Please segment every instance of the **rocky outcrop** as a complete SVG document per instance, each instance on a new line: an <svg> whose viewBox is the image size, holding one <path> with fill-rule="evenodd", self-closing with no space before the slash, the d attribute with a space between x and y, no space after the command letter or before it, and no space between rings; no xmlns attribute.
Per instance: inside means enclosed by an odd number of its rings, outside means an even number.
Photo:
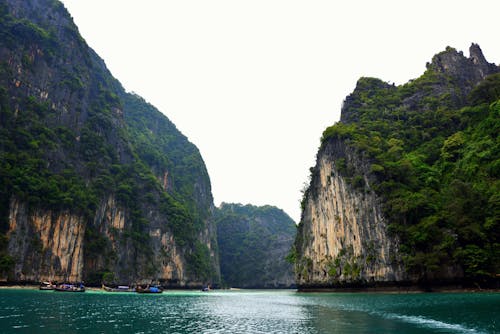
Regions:
<svg viewBox="0 0 500 334"><path fill-rule="evenodd" d="M449 47L444 51L434 56L431 63L427 64L427 68L449 76L460 83L461 89L470 91L471 87L477 84L487 76L492 74L498 72L498 67L494 64L487 62L479 45L473 43L469 49L469 58L465 57L463 53L456 50L456 49Z"/></svg>
<svg viewBox="0 0 500 334"><path fill-rule="evenodd" d="M407 112L437 108L436 103L430 103L435 97L440 97L442 105L446 105L455 108L460 108L468 104L468 96L472 89L488 76L498 72L499 68L494 64L487 62L478 44L472 44L469 51L470 55L467 59L462 52L447 46L446 50L435 55L430 63L427 63L427 69L422 77L403 85L402 101L398 102ZM371 105L374 109L381 108L394 108L396 100L389 106L376 105L380 102L371 100L372 96L393 94L399 89L393 84L389 84L379 79L373 78L360 78L353 92L345 98L342 106L340 122L344 124L360 121L359 109Z"/></svg>
<svg viewBox="0 0 500 334"><path fill-rule="evenodd" d="M369 187L374 178L370 175L370 163L342 141L331 141L324 145L317 156L317 163L312 172L311 184L304 197L302 218L298 229L296 242L298 255L295 267L297 284L301 287L328 287L400 281L405 277L398 256L398 239L388 234L387 223L382 213L381 200ZM349 168L351 177L342 176L341 171Z"/></svg>

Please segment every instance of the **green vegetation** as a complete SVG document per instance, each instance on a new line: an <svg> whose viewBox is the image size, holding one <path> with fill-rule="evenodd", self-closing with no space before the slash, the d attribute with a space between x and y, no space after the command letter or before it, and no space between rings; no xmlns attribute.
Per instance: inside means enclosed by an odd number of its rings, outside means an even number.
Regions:
<svg viewBox="0 0 500 334"><path fill-rule="evenodd" d="M36 43L46 50L48 54L52 54L57 47L57 40L53 33L32 22L27 19L16 19L9 14L5 4L0 4L0 40L8 47L12 49L18 47L18 41L22 39L25 44Z"/></svg>
<svg viewBox="0 0 500 334"><path fill-rule="evenodd" d="M196 241L192 250L188 253L186 257L188 266L189 273L195 277L200 279L204 282L218 283L215 270L210 261L210 251L206 245L198 241Z"/></svg>
<svg viewBox="0 0 500 334"><path fill-rule="evenodd" d="M208 173L198 149L183 135L177 129L168 119L155 108L136 95L127 94L123 96L125 120L130 134L130 139L134 146L139 157L153 172L161 182L165 182L166 190L185 205L187 210L199 215L193 218L198 222L203 219L207 219L210 215L210 208L212 201ZM201 197L195 186L201 187L206 193L206 197Z"/></svg>
<svg viewBox="0 0 500 334"><path fill-rule="evenodd" d="M375 178L370 186L384 199L384 208L391 232L396 234L401 240L400 248L409 271L421 275L421 279L427 279L435 271L446 266L462 268L467 279L476 282L493 278L495 274L500 272L500 184L499 180L500 162L500 144L498 136L500 132L500 75L496 74L487 78L470 93L467 106L457 107L458 87L453 79L435 71L430 68L422 77L402 86L397 87L386 84L377 79L361 78L355 92L348 97L343 111L344 123L337 123L323 133L322 146L333 140L339 140L361 153L371 161L371 171ZM350 184L357 189L363 186L363 178L355 175ZM342 175L351 177L349 167L336 160ZM351 274L356 274L357 268L351 265ZM336 274L334 266L331 273Z"/></svg>
<svg viewBox="0 0 500 334"><path fill-rule="evenodd" d="M8 241L7 237L3 234L0 234L0 275L2 276L6 276L8 277L12 272L15 262L14 260L6 251L8 245Z"/></svg>
<svg viewBox="0 0 500 334"><path fill-rule="evenodd" d="M270 206L257 207L249 205L229 204L223 204L216 212L216 218L221 270L223 282L227 286L252 288L273 287L289 285L293 280L292 267L290 263L285 260L293 242L296 231L296 226L292 219L281 210Z"/></svg>

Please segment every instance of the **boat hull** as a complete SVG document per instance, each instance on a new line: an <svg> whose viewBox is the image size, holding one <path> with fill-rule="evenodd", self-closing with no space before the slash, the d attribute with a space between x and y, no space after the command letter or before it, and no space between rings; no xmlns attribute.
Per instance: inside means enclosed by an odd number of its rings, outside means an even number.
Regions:
<svg viewBox="0 0 500 334"><path fill-rule="evenodd" d="M59 285L54 288L54 291L61 292L85 292L85 287L82 285L77 286L73 285L63 284L64 285Z"/></svg>
<svg viewBox="0 0 500 334"><path fill-rule="evenodd" d="M157 293L155 294L162 293L163 291L163 289L155 287L152 287L148 288L136 288L136 292L139 293L147 293L152 294Z"/></svg>
<svg viewBox="0 0 500 334"><path fill-rule="evenodd" d="M61 292L85 292L85 288L71 289L55 288L54 291Z"/></svg>
<svg viewBox="0 0 500 334"><path fill-rule="evenodd" d="M134 288L114 288L106 286L102 286L103 290L107 292L134 292L137 290Z"/></svg>

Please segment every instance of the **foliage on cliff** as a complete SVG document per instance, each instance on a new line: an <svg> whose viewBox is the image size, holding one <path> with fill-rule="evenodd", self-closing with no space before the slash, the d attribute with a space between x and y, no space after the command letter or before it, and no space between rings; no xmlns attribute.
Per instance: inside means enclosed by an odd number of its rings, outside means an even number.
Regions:
<svg viewBox="0 0 500 334"><path fill-rule="evenodd" d="M230 204L223 203L216 211L217 234L220 253L221 276L225 285L234 287L253 288L265 288L288 287L293 284L293 275L292 266L286 262L285 258L291 247L296 231L296 226L292 219L280 209L270 206L257 207L252 205Z"/></svg>
<svg viewBox="0 0 500 334"><path fill-rule="evenodd" d="M185 203L187 209L195 215L197 221L211 217L212 197L208 173L202 158L196 146L190 143L186 137L176 128L174 124L154 107L135 94L124 94L122 98L124 102L124 118L128 126L131 141L139 157L161 181L163 187ZM200 194L199 189L206 191Z"/></svg>
<svg viewBox="0 0 500 334"><path fill-rule="evenodd" d="M130 140L140 161L148 167L148 171L156 176L166 193L162 201L161 212L169 218L169 226L172 230L177 243L181 246L189 246L192 250L187 256L189 270L197 276L207 281L217 281L216 272L218 271L210 256L207 246L198 241L198 236L206 226L206 222L213 219L213 201L209 176L202 158L196 146L189 142L187 138L176 128L174 124L154 107L135 94L123 94L122 99L124 103L124 118L128 128Z"/></svg>
<svg viewBox="0 0 500 334"><path fill-rule="evenodd" d="M110 196L116 198L118 206L125 209L127 224L119 236L121 249L134 255L122 272L132 278L158 277L161 264L151 244L150 230L152 226L171 231L178 246L182 248L191 280L201 281L210 279L217 271L207 246L200 238L210 222L213 204L208 175L202 159L196 147L187 140L166 117L139 97L127 93L105 67L104 63L84 41L63 5L59 1L49 0L16 1L2 0L0 4L0 274L11 273L15 261L19 263L24 259L13 259L8 252L9 207L13 198L25 203L31 211L69 212L84 217L86 222L84 252L87 265L84 275L88 280L99 280L103 273L119 269L111 242L96 219L98 206Z"/></svg>
<svg viewBox="0 0 500 334"><path fill-rule="evenodd" d="M383 199L384 211L389 223L390 232L396 234L401 242L400 248L409 271L418 275L424 280L441 268L458 265L463 270L465 277L476 282L491 279L500 271L500 184L499 180L500 164L500 74L493 74L478 83L474 80L474 64L450 48L435 57L422 77L401 86L394 86L372 78L360 78L354 92L347 97L342 112L342 121L326 129L322 138L323 145L330 141L341 141L354 148L371 162L373 181L369 186ZM362 190L367 186L363 178L353 174L354 167L337 160L340 171L352 185ZM449 63L439 67L438 60L448 57ZM491 72L499 71L494 65L483 63ZM474 45L470 55L479 48ZM472 69L464 68L463 63Z"/></svg>

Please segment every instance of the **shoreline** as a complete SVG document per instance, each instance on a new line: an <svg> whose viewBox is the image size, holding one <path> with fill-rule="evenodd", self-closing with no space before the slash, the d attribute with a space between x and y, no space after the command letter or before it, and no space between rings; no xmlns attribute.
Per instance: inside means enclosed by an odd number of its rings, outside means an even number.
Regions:
<svg viewBox="0 0 500 334"><path fill-rule="evenodd" d="M296 290L300 293L376 293L399 294L408 294L431 293L480 293L484 292L493 293L500 293L500 288L485 288L469 287L447 286L426 287L416 286L383 286L381 287L347 287L343 288L327 287L301 287Z"/></svg>
<svg viewBox="0 0 500 334"><path fill-rule="evenodd" d="M376 287L354 288L336 288L318 287L289 289L268 289L271 290L296 290L297 293L305 294L312 293L355 293L406 294L445 293L500 293L500 289L492 288L478 289L480 288L462 288L454 286L446 287L441 287L429 289L426 289L416 286L410 287ZM11 284L13 285L2 284L0 286L0 290L39 290L39 285L31 284ZM264 289L215 289L213 291L261 291ZM100 287L86 287L86 290L97 292L107 292ZM197 289L185 289L185 291L197 291ZM170 291L177 291L180 289L174 289Z"/></svg>
<svg viewBox="0 0 500 334"><path fill-rule="evenodd" d="M30 284L26 284L22 285L18 284L14 284L12 285L0 285L0 290L39 290L40 285ZM101 291L102 289L103 288L93 287L85 287L86 290L93 291ZM53 290L48 290L51 291Z"/></svg>
<svg viewBox="0 0 500 334"><path fill-rule="evenodd" d="M26 285L22 285L17 284L13 285L0 285L0 289L6 289L30 290L37 290L39 289L39 285L30 285L32 284Z"/></svg>

